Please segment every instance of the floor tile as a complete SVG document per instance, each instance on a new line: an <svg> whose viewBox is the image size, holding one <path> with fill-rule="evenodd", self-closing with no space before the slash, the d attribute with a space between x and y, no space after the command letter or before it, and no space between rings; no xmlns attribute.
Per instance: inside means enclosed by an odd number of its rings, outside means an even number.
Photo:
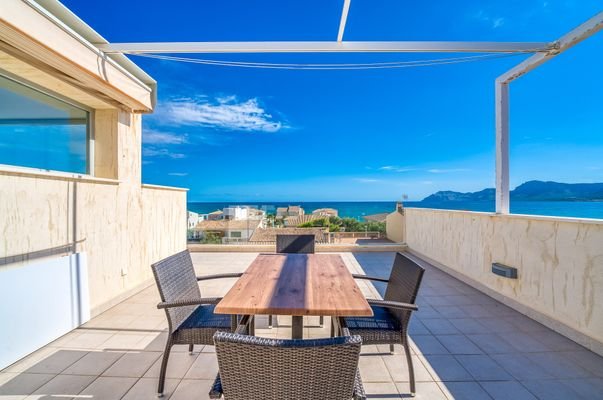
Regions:
<svg viewBox="0 0 603 400"><path fill-rule="evenodd" d="M161 356L163 354L159 352L132 352L125 354L107 369L103 372L102 376L129 377L137 378L142 377Z"/></svg>
<svg viewBox="0 0 603 400"><path fill-rule="evenodd" d="M509 382L481 382L480 384L494 400L537 400L537 398L529 392L526 388L516 381L511 381Z"/></svg>
<svg viewBox="0 0 603 400"><path fill-rule="evenodd" d="M151 343L155 336L143 333L135 332L137 333L127 332L120 332L115 334L101 344L96 348L103 350L144 350L147 344ZM146 343L142 342L146 340Z"/></svg>
<svg viewBox="0 0 603 400"><path fill-rule="evenodd" d="M77 349L86 348L84 349L97 348L100 346L114 335L116 334L116 331L102 331L80 330L79 334L70 340L66 340L62 342L61 347L64 347Z"/></svg>
<svg viewBox="0 0 603 400"><path fill-rule="evenodd" d="M186 352L174 352L170 354L165 377L177 379L182 379L196 359L199 354L190 355ZM144 377L157 378L159 377L160 368L162 360L161 356L145 374Z"/></svg>
<svg viewBox="0 0 603 400"><path fill-rule="evenodd" d="M418 357L423 361L424 365L435 381L472 381L473 379L472 375L451 355L426 355Z"/></svg>
<svg viewBox="0 0 603 400"><path fill-rule="evenodd" d="M539 399L556 400L577 399L579 395L569 386L558 380L552 380L533 380L523 381L522 384L533 394Z"/></svg>
<svg viewBox="0 0 603 400"><path fill-rule="evenodd" d="M63 371L64 374L79 375L88 375L97 376L103 373L108 368L125 354L122 352L113 352L93 351L90 352Z"/></svg>
<svg viewBox="0 0 603 400"><path fill-rule="evenodd" d="M465 334L471 334L488 333L490 330L481 324L480 324L478 319L470 318L452 318L448 320L461 332Z"/></svg>
<svg viewBox="0 0 603 400"><path fill-rule="evenodd" d="M504 339L502 335L488 334L467 334L467 338L477 345L484 353L489 354L495 354L516 353L518 352L516 348L512 346Z"/></svg>
<svg viewBox="0 0 603 400"><path fill-rule="evenodd" d="M494 360L516 379L521 381L531 379L549 379L553 377L548 373L539 365L535 363L522 354L517 353L515 354L496 354L491 356Z"/></svg>
<svg viewBox="0 0 603 400"><path fill-rule="evenodd" d="M193 379L214 380L218 372L218 364L216 355L213 353L201 353L196 359L184 377L184 379Z"/></svg>
<svg viewBox="0 0 603 400"><path fill-rule="evenodd" d="M60 373L74 363L86 355L89 351L76 350L58 349L57 351L36 362L35 364L28 368L26 372L33 373L47 373L56 374Z"/></svg>
<svg viewBox="0 0 603 400"><path fill-rule="evenodd" d="M446 400L446 397L441 389L436 382L418 382L416 385L416 393L415 397L410 397L410 390L408 384L404 383L396 383L396 386L403 399L404 398L410 398L420 400Z"/></svg>
<svg viewBox="0 0 603 400"><path fill-rule="evenodd" d="M394 354L396 355L385 356L381 356L391 377L394 382L409 382L409 373L406 358L403 354ZM417 356L412 356L415 378L416 381L433 381L433 379L421 361Z"/></svg>
<svg viewBox="0 0 603 400"><path fill-rule="evenodd" d="M426 319L422 321L426 328L433 334L458 334L461 332L446 319L438 318L432 319Z"/></svg>
<svg viewBox="0 0 603 400"><path fill-rule="evenodd" d="M486 355L461 355L456 357L457 359L470 374L478 381L493 381L502 380L504 381L513 379L511 375L509 374L491 358Z"/></svg>
<svg viewBox="0 0 603 400"><path fill-rule="evenodd" d="M431 335L424 335L422 336L417 336L412 338L412 346L417 354L423 354L427 355L434 354L450 354L448 350L444 346L435 336Z"/></svg>
<svg viewBox="0 0 603 400"><path fill-rule="evenodd" d="M409 333L411 336L418 335L422 335L431 334L431 333L424 325L420 320L416 318L412 318L409 324Z"/></svg>
<svg viewBox="0 0 603 400"><path fill-rule="evenodd" d="M479 347L478 347L465 336L463 335L436 335L437 340L452 354L482 354L482 352Z"/></svg>
<svg viewBox="0 0 603 400"><path fill-rule="evenodd" d="M587 378L594 377L594 375L581 367L564 353L547 352L545 353L529 353L524 355L533 362L537 364L545 371L549 374L557 378Z"/></svg>
<svg viewBox="0 0 603 400"><path fill-rule="evenodd" d="M138 379L134 378L120 377L104 377L100 376L80 393L80 396L91 396L95 400L112 400L121 399L134 385Z"/></svg>
<svg viewBox="0 0 603 400"><path fill-rule="evenodd" d="M65 397L76 396L96 379L96 376L74 375L60 374L33 392L32 397L36 399L39 399L41 395L48 396L58 396Z"/></svg>
<svg viewBox="0 0 603 400"><path fill-rule="evenodd" d="M193 399L198 400L204 400L209 399L209 392L213 384L213 380L193 380L183 379L178 385L173 394L170 398L170 400L189 400Z"/></svg>
<svg viewBox="0 0 603 400"><path fill-rule="evenodd" d="M0 399L12 398L11 399L23 398L30 394L42 386L55 377L53 374L44 374L38 373L34 374L26 373L18 373L11 377L5 382L0 385Z"/></svg>
<svg viewBox="0 0 603 400"><path fill-rule="evenodd" d="M514 325L507 321L501 318L494 318L491 316L488 318L479 318L480 324L485 327L489 331L486 333L497 333L503 336L504 339L505 334L511 334L511 335L517 331L517 329Z"/></svg>
<svg viewBox="0 0 603 400"><path fill-rule="evenodd" d="M17 373L26 372L30 368L35 365L42 360L48 357L56 352L58 348L47 346L45 346L28 355L22 359L12 364L1 371L0 372L9 373Z"/></svg>
<svg viewBox="0 0 603 400"><path fill-rule="evenodd" d="M377 355L361 355L359 361L359 369L363 382L384 382L391 381L391 377L387 368L381 356Z"/></svg>
<svg viewBox="0 0 603 400"><path fill-rule="evenodd" d="M443 392L449 399L460 400L491 400L490 395L476 382L437 382Z"/></svg>
<svg viewBox="0 0 603 400"><path fill-rule="evenodd" d="M508 341L511 346L515 347L518 351L523 352L546 352L550 350L546 345L537 339L536 335L531 334L522 332L515 332L515 333L507 335L506 334L504 338Z"/></svg>
<svg viewBox="0 0 603 400"><path fill-rule="evenodd" d="M140 378L134 385L125 395L122 400L148 400L157 398L157 391L158 379L154 378ZM162 400L169 400L181 380L175 379L166 379L164 389Z"/></svg>
<svg viewBox="0 0 603 400"><path fill-rule="evenodd" d="M383 382L379 383L375 382L367 382L363 384L368 399L400 399L401 397L396 386L393 382Z"/></svg>
<svg viewBox="0 0 603 400"><path fill-rule="evenodd" d="M439 306L438 305L437 310L441 315L443 317L447 319L454 318L465 318L470 316L465 311L463 307L457 306Z"/></svg>
<svg viewBox="0 0 603 400"><path fill-rule="evenodd" d="M590 351L582 350L578 351L564 353L565 355L583 368L589 371L596 376L603 378L603 357Z"/></svg>
<svg viewBox="0 0 603 400"><path fill-rule="evenodd" d="M584 379L576 379L560 380L570 387L583 399L595 399L603 397L603 379L599 378L586 378Z"/></svg>

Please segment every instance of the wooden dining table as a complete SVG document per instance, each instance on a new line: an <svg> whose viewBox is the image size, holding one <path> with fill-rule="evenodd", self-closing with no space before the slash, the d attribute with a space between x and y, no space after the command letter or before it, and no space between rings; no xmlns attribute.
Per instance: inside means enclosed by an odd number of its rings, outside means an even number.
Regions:
<svg viewBox="0 0 603 400"><path fill-rule="evenodd" d="M340 255L334 254L260 254L252 263L234 285L216 306L214 312L219 314L242 315L292 315L292 339L303 339L303 316L329 316L334 317L373 316L371 308Z"/></svg>

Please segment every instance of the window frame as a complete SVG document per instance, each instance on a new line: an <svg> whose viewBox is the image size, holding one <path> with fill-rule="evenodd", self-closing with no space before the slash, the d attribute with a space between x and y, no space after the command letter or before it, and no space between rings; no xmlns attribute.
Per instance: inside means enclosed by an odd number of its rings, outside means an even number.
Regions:
<svg viewBox="0 0 603 400"><path fill-rule="evenodd" d="M92 108L44 87L24 79L12 73L0 68L0 77L10 80L19 85L21 85L62 102L70 106L80 109L88 114L86 126L86 165L84 174L73 171L63 171L52 169L48 169L9 164L0 164L0 166L4 166L32 171L54 172L77 175L83 175L94 176L94 123L95 110Z"/></svg>

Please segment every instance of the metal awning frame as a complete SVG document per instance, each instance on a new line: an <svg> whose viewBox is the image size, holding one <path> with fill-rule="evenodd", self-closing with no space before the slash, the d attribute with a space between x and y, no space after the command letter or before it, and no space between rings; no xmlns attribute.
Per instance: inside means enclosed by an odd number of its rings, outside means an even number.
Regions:
<svg viewBox="0 0 603 400"><path fill-rule="evenodd" d="M495 163L496 189L496 214L508 214L510 210L509 167L509 88L510 83L603 29L603 12L601 12L557 40L552 42L480 42L420 41L390 41L384 42L374 41L368 42L343 40L351 0L344 0L338 32L337 41L305 42L208 42L136 43L100 43L96 46L106 54L177 53L348 53L354 52L365 53L534 53L533 55L500 76L495 81L496 159Z"/></svg>

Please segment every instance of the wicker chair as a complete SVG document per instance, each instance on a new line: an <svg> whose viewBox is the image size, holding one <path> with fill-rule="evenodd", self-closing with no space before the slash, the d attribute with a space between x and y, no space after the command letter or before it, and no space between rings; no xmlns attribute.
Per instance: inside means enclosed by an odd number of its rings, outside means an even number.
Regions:
<svg viewBox="0 0 603 400"><path fill-rule="evenodd" d="M168 336L161 366L158 388L159 398L163 395L166 371L171 348L175 344L188 344L190 353L192 354L194 345L213 345L213 335L218 331L232 332L236 326L236 316L213 314L214 307L221 298L202 298L198 282L202 280L239 277L242 273L234 273L196 277L190 253L185 250L151 265L160 294L161 300L157 307L165 310L168 322Z"/></svg>
<svg viewBox="0 0 603 400"><path fill-rule="evenodd" d="M271 339L245 335L240 326L236 333L217 332L214 336L215 347L220 371L209 394L211 399L219 399L223 395L226 400L259 399L266 400L297 399L366 400L365 392L358 371L358 362L362 341L360 336L350 336L348 331L343 329L345 336L324 339L292 340Z"/></svg>
<svg viewBox="0 0 603 400"><path fill-rule="evenodd" d="M294 234L276 234L276 253L301 254L311 254L315 253L315 235L307 234L296 235ZM273 325L273 316L270 314L268 324L271 329ZM324 326L324 316L320 316L320 326Z"/></svg>
<svg viewBox="0 0 603 400"><path fill-rule="evenodd" d="M408 338L408 327L412 311L418 310L415 302L424 272L423 268L402 253L397 253L394 262L389 279L378 278L362 275L353 275L358 279L365 279L388 283L387 284L384 300L367 299L374 312L374 317L347 317L341 319L342 328L348 328L351 335L361 335L364 344L389 344L391 353L394 349L394 344L400 344L404 347L410 378L410 388L412 396L416 393L414 373Z"/></svg>

